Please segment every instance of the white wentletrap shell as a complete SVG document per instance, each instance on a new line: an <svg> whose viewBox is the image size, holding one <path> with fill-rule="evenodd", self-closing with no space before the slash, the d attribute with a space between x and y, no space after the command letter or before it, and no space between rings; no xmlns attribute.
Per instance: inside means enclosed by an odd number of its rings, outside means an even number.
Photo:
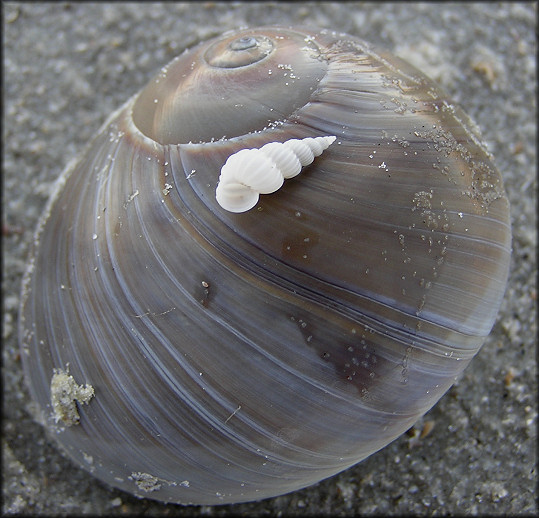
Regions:
<svg viewBox="0 0 539 518"><path fill-rule="evenodd" d="M240 150L229 157L222 168L216 191L216 198L221 207L228 211L238 213L247 211L254 207L258 201L260 194L269 194L275 192L283 185L284 179L289 179L298 175L302 168L310 164L320 155L336 140L336 136L324 136L312 138L291 139L283 143L276 142L268 143L260 148L246 149Z"/></svg>

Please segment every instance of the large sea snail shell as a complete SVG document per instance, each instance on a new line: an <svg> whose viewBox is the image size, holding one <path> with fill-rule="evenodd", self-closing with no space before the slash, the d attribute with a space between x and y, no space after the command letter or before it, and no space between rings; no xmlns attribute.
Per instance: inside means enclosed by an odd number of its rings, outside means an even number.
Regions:
<svg viewBox="0 0 539 518"><path fill-rule="evenodd" d="M408 64L353 37L326 31L270 27L231 32L196 47L173 60L141 91L110 117L80 159L64 172L39 224L23 289L20 330L23 363L32 394L59 442L72 458L105 482L142 496L179 503L214 504L254 500L290 492L337 473L382 448L406 430L442 396L479 349L491 329L504 292L510 257L509 209L501 179L469 119L430 80ZM336 136L312 163L271 194L262 194L254 207L241 213L225 210L215 198L221 170L230 156L244 149L259 149L268 143Z"/></svg>

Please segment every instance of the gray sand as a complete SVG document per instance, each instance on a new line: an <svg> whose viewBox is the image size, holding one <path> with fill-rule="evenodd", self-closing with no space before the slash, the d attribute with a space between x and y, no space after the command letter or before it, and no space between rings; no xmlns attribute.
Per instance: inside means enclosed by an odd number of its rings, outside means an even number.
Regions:
<svg viewBox="0 0 539 518"><path fill-rule="evenodd" d="M536 3L456 4L271 3L115 4L56 4L3 2L4 66L4 281L3 372L4 394L3 463L3 513L112 515L138 513L149 515L295 515L330 514L334 516L361 514L531 514L535 508L536 365L535 361L536 249L535 192ZM31 236L53 181L71 158L77 155L108 114L147 82L159 68L186 47L231 28L278 23L330 28L351 33L391 50L415 64L440 83L479 125L504 177L512 208L514 258L505 300L492 333L479 354L442 400L407 434L357 466L305 490L262 502L220 507L181 507L139 499L105 486L64 458L29 415L30 403L23 383L16 334L16 323L20 281ZM428 421L435 426L425 438L419 434Z"/></svg>

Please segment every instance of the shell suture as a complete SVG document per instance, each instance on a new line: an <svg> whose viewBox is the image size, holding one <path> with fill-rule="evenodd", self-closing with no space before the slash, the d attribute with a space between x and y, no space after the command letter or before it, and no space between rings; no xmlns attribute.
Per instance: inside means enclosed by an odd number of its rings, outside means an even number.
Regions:
<svg viewBox="0 0 539 518"><path fill-rule="evenodd" d="M230 156L222 168L216 190L216 198L221 207L230 212L246 212L255 206L259 198L259 194L269 194L275 192L283 185L284 179L289 179L299 175L301 168L310 164L330 146L335 140L336 136L322 136L313 138L291 139L283 143L277 142L271 142L259 148L243 149Z"/></svg>

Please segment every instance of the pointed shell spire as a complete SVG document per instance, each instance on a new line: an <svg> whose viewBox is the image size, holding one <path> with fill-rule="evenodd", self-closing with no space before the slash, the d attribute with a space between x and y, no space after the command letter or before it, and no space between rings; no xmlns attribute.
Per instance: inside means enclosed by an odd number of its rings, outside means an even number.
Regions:
<svg viewBox="0 0 539 518"><path fill-rule="evenodd" d="M310 164L335 141L336 136L323 136L314 138L292 139L283 143L277 142L268 143L260 148L246 149L241 150L230 156L222 167L216 191L216 198L218 202L225 210L238 213L247 211L254 207L258 201L260 194L271 194L281 187L285 179L292 178L300 173L301 168Z"/></svg>

